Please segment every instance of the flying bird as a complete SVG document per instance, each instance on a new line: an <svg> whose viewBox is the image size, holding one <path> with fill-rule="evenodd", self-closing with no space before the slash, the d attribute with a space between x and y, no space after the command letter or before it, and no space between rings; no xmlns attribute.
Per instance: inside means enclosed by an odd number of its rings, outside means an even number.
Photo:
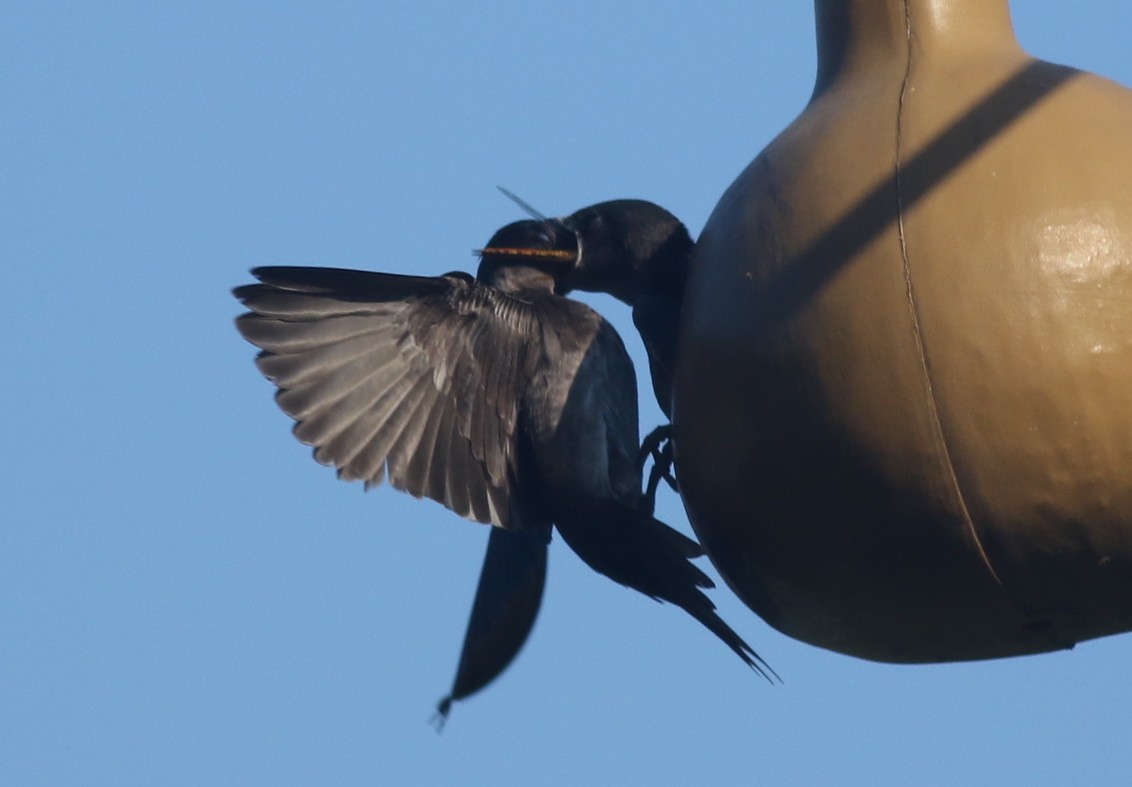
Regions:
<svg viewBox="0 0 1132 787"><path fill-rule="evenodd" d="M441 503L457 514L492 527L453 688L437 707L442 722L453 704L488 685L515 658L533 626L542 598L552 528L593 569L652 598L680 606L730 647L745 663L769 680L774 671L721 619L704 591L714 584L691 560L703 554L699 544L651 516L642 506L635 373L619 335L596 311L565 296L579 260L579 234L561 222L528 220L502 227L483 250L475 279L462 271L427 277L324 268L264 267L251 271L260 282L233 290L250 311L236 319L239 332L261 350L256 362L261 372L278 387L277 404L295 420L296 438L314 447L315 460L336 467L340 478L376 485L386 479L397 489Z"/></svg>

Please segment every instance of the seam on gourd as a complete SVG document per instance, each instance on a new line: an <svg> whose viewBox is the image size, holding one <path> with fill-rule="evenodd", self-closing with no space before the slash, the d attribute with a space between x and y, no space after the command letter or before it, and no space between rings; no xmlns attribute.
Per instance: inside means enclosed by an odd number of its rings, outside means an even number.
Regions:
<svg viewBox="0 0 1132 787"><path fill-rule="evenodd" d="M913 70L913 34L911 16L908 0L904 0L904 9L907 46L905 72L901 81L896 120L896 149L894 175L896 198L897 220L896 224L900 248L902 268L914 339L928 396L929 414L941 448L948 479L956 496L963 521L985 566L996 583L1003 584L990 561L979 537L956 471L933 384L930 364L927 357L916 302L905 233L902 173L903 149L903 130L905 105Z"/></svg>

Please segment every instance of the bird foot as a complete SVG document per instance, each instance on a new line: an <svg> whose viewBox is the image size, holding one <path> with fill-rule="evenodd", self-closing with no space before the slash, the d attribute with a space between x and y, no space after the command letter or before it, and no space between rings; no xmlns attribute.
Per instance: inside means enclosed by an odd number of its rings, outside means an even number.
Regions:
<svg viewBox="0 0 1132 787"><path fill-rule="evenodd" d="M672 467L674 459L673 446L671 438L672 430L671 423L655 428L643 441L637 457L638 467L642 473L646 461L651 456L653 460L653 465L649 473L648 480L641 502L641 509L652 515L655 508L655 499L658 486L662 478L674 492L679 492L678 485Z"/></svg>
<svg viewBox="0 0 1132 787"><path fill-rule="evenodd" d="M657 427L645 437L641 444L637 457L637 468L643 472L645 462L651 456L656 463L662 454L661 444L671 441L672 424L665 424Z"/></svg>

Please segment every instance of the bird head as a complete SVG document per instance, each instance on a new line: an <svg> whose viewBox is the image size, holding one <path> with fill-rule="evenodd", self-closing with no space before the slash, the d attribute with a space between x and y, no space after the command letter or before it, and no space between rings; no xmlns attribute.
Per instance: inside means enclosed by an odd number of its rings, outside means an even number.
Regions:
<svg viewBox="0 0 1132 787"><path fill-rule="evenodd" d="M681 300L693 244L685 226L667 210L649 201L625 199L599 203L582 209L562 219L550 220L571 231L577 236L578 258L564 283L566 288L608 293L631 306L644 294L661 294Z"/></svg>
<svg viewBox="0 0 1132 787"><path fill-rule="evenodd" d="M482 259L476 275L479 280L505 291L542 290L562 293L562 281L569 275L578 258L578 239L575 233L556 220L532 220L514 222L498 230L489 241L486 247L477 252Z"/></svg>

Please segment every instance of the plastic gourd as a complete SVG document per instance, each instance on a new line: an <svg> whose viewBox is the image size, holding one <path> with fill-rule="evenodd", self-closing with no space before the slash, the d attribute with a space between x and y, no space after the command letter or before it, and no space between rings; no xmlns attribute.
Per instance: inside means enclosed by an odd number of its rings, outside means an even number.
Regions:
<svg viewBox="0 0 1132 787"><path fill-rule="evenodd" d="M696 532L725 580L752 609L780 631L819 646L875 660L913 662L990 658L1067 648L1082 640L1132 629L1132 92L1096 76L1030 58L1015 42L1006 0L816 0L819 63L816 90L805 111L751 163L722 197L698 242L683 318L674 406L675 445L682 496Z"/></svg>

